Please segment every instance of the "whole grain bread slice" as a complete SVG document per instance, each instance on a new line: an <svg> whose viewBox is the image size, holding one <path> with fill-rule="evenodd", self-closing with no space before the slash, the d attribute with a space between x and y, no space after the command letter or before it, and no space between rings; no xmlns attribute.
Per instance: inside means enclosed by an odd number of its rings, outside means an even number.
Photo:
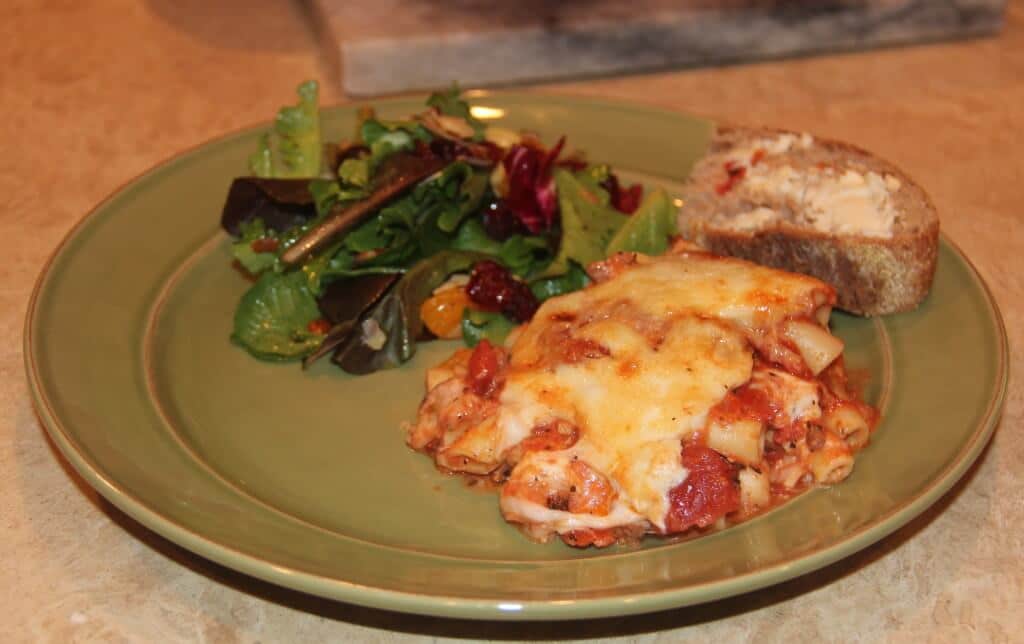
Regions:
<svg viewBox="0 0 1024 644"><path fill-rule="evenodd" d="M719 126L705 157L697 164L689 177L679 218L679 229L683 237L717 254L737 256L769 266L812 275L836 287L839 307L853 313L870 316L912 310L926 297L933 280L937 260L939 221L936 211L926 192L897 167L853 145L779 130ZM833 186L838 195L845 195L839 183L849 181L856 184L855 194L870 194L879 214L877 219L858 216L864 210L821 207ZM874 191L858 187L863 179Z"/></svg>

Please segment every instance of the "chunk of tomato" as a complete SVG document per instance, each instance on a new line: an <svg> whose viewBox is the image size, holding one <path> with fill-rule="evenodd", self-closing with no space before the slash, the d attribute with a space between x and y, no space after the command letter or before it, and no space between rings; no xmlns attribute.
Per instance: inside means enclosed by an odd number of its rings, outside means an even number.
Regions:
<svg viewBox="0 0 1024 644"><path fill-rule="evenodd" d="M739 509L740 501L739 489L735 477L735 468L722 456L712 449L696 444L686 444L682 450L682 464L689 472L686 480L669 492L670 507L666 517L666 533L682 532L693 527L707 528L723 516Z"/></svg>
<svg viewBox="0 0 1024 644"><path fill-rule="evenodd" d="M504 360L504 356L500 349L495 348L488 340L483 339L475 348L469 359L468 368L468 381L473 392L482 397L489 398L495 395L500 389L503 383L501 378Z"/></svg>

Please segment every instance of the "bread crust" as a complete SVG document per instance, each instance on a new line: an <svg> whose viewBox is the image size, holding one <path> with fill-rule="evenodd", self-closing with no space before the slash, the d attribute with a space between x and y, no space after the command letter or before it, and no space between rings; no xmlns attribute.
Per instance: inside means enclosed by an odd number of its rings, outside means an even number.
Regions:
<svg viewBox="0 0 1024 644"><path fill-rule="evenodd" d="M750 235L721 230L701 231L693 241L714 253L739 257L760 264L810 275L831 284L837 291L837 307L857 315L872 316L914 310L926 296L932 284L937 260L938 225L934 224L925 234L901 236L889 239L835 237L803 231L763 231Z"/></svg>
<svg viewBox="0 0 1024 644"><path fill-rule="evenodd" d="M907 219L895 229L892 237L883 238L858 235L836 235L784 221L762 230L740 231L714 224L711 220L721 199L706 185L697 184L692 177L687 187L686 204L680 213L680 232L685 238L717 254L736 256L761 264L814 276L834 286L838 295L838 307L855 314L870 316L914 310L928 294L934 277L938 254L939 220L929 196L899 168L855 146L842 142L815 138L813 145L832 154L840 154L851 164L897 177L909 192ZM708 154L712 159L737 144L760 137L794 133L782 130L756 129L721 126ZM699 176L700 163L694 176Z"/></svg>

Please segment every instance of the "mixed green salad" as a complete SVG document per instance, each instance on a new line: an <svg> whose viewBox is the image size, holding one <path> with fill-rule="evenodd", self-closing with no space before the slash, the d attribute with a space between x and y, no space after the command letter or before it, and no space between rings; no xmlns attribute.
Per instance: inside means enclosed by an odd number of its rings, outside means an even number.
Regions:
<svg viewBox="0 0 1024 644"><path fill-rule="evenodd" d="M239 302L234 318L233 341L259 359L310 363L326 355L348 372L362 374L400 365L414 354L417 342L436 337L464 339L471 347L483 339L499 344L513 327L530 319L542 300L584 287L589 282L584 267L617 251L664 252L674 231L675 211L665 190L622 185L609 165L588 162L581 152L568 152L564 136L548 147L533 133L512 131L480 121L456 88L430 95L423 112L396 121L379 118L372 109L362 108L351 141L324 143L321 131L317 83L309 80L298 87L299 103L283 108L249 161L250 176L234 179L222 215L222 226L233 237L232 252L237 264L255 281Z"/></svg>

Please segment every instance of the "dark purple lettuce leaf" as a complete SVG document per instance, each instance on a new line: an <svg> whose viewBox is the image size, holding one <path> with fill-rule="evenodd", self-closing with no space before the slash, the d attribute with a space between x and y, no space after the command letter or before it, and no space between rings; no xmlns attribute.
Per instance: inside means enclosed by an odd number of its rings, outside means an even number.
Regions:
<svg viewBox="0 0 1024 644"><path fill-rule="evenodd" d="M360 317L378 302L392 287L401 278L401 274L368 274L355 276L330 283L317 300L317 304L323 317L331 323L331 327L320 346L303 361L304 368L332 352L353 332Z"/></svg>
<svg viewBox="0 0 1024 644"><path fill-rule="evenodd" d="M282 232L298 224L304 223L316 215L314 200L308 189L309 179L268 179L252 177L239 177L232 182L222 213L221 226L234 237L240 236L239 224L259 218L263 220L265 228Z"/></svg>
<svg viewBox="0 0 1024 644"><path fill-rule="evenodd" d="M402 275L395 273L387 274L368 274L355 276L329 283L318 300L318 305L323 317L334 325L359 317L382 297Z"/></svg>

